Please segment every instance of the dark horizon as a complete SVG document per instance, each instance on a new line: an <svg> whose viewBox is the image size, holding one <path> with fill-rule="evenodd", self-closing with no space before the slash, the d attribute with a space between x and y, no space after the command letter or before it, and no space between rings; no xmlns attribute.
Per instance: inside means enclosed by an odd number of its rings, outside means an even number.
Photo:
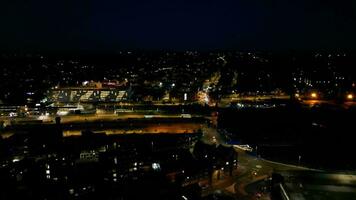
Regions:
<svg viewBox="0 0 356 200"><path fill-rule="evenodd" d="M47 56L53 58L73 58L80 57L93 56L98 58L103 57L112 57L130 52L136 54L152 54L171 53L175 53L196 52L201 54L214 53L226 53L230 52L241 53L245 54L250 53L273 56L292 57L296 56L301 57L310 57L317 54L321 54L326 55L330 54L334 55L341 54L345 54L349 57L354 57L356 54L356 50L335 48L336 49L288 49L280 50L258 49L227 48L205 49L162 49L132 48L115 49L99 51L91 50L87 49L83 50L74 49L68 50L61 50L27 49L0 49L0 55L5 56L27 57L28 56Z"/></svg>
<svg viewBox="0 0 356 200"><path fill-rule="evenodd" d="M0 35L0 50L7 52L69 52L110 53L128 49L151 50L196 50L203 51L223 49L279 52L288 51L313 51L317 50L334 51L356 51L356 41L355 13L356 1L350 0L341 2L327 1L311 1L304 0L292 3L279 0L260 2L256 0L246 2L242 1L197 1L193 2L183 1L166 2L161 0L153 2L125 1L100 3L95 1L79 1L75 2L67 1L43 1L31 2L22 0L1 2L1 15L2 31Z"/></svg>

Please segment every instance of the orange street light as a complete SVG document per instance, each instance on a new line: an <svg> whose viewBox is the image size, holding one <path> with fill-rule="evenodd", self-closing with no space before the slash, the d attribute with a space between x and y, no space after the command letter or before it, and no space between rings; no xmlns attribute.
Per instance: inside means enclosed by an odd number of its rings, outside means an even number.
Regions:
<svg viewBox="0 0 356 200"><path fill-rule="evenodd" d="M317 93L313 92L312 94L311 92L311 97L313 98L317 98Z"/></svg>
<svg viewBox="0 0 356 200"><path fill-rule="evenodd" d="M348 94L347 97L348 100L353 100L353 94Z"/></svg>

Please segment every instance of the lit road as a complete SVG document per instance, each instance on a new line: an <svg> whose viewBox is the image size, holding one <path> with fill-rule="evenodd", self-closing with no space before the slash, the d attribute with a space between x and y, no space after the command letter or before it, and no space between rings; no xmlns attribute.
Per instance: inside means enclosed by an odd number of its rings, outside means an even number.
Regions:
<svg viewBox="0 0 356 200"><path fill-rule="evenodd" d="M194 133L198 131L201 127L201 125L197 123L183 123L161 124L156 124L153 123L145 125L145 127L137 127L133 126L128 128L122 129L117 128L117 129L98 128L91 131L98 132L105 132L106 135L125 134L143 134L147 133L154 134L158 134L162 133L169 134L177 134ZM63 135L66 137L70 136L81 135L81 130L64 130Z"/></svg>
<svg viewBox="0 0 356 200"><path fill-rule="evenodd" d="M211 187L202 192L206 195L213 193L217 190L222 191L235 197L239 199L246 200L250 200L257 199L257 193L262 196L258 199L270 199L268 192L264 193L259 192L260 188L257 186L251 188L255 188L255 190L246 190L247 186L251 186L267 179L271 176L273 171L308 170L313 170L307 168L291 165L269 161L249 154L239 148L234 148L238 153L238 166L233 172L233 177L228 176L228 172L219 171L220 175L226 177L222 180L220 180L216 177L217 171L213 172L213 183ZM203 136L202 140L206 143L213 144L220 144L225 145L223 138L214 128L204 126L202 130L203 130Z"/></svg>
<svg viewBox="0 0 356 200"><path fill-rule="evenodd" d="M147 114L138 112L122 113L116 114L108 112L100 112L102 113L92 114L86 114L68 115L58 116L61 117L61 123L65 123L63 124L70 123L86 122L103 121L113 121L119 119L128 119L133 118L131 119L150 118L182 118L182 116L178 114L162 114L158 113L154 114ZM40 120L44 123L55 123L55 118L59 115L39 116L30 116L32 115L25 117L0 117L0 121L4 121L6 125L10 125L10 122L25 122L35 120ZM191 115L191 117L203 117L200 115Z"/></svg>
<svg viewBox="0 0 356 200"><path fill-rule="evenodd" d="M302 105L306 105L307 106L312 107L316 105L327 104L327 105L336 106L336 107L348 109L349 108L354 107L356 106L356 102L352 101L347 101L343 103L339 103L334 101L324 100L303 100L302 103Z"/></svg>
<svg viewBox="0 0 356 200"><path fill-rule="evenodd" d="M179 119L184 119L180 114L165 114L159 113L151 115L146 115L143 113L138 112L122 113L115 114L111 112L100 111L96 114L87 114L69 115L61 116L61 123L70 127L74 124L99 123L98 126L92 127L91 130L95 132L104 132L109 135L112 134L123 134L164 133L180 134L187 133L195 133L202 128L201 123L189 122L189 120L183 122ZM55 122L56 115L50 115L46 116L30 116L23 118L18 117L16 118L4 118L5 125L11 127L12 124L24 125L33 123L34 120L40 120L43 122L35 122L35 123L50 124L54 124ZM125 128L108 128L100 126L100 123L107 123L117 122L117 120L125 120L128 119L147 119L144 124L136 127L135 123ZM73 128L64 129L63 135L66 136L81 135L81 132L84 128L80 125ZM157 119L177 119L177 121L172 121L172 123L160 123L154 120ZM2 132L2 137L6 138L14 134L12 130L7 132ZM203 117L199 115L189 115L189 117Z"/></svg>

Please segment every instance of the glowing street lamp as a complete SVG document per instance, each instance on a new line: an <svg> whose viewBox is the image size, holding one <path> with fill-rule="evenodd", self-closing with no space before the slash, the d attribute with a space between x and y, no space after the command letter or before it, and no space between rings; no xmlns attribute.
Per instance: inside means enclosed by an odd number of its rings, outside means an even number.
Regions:
<svg viewBox="0 0 356 200"><path fill-rule="evenodd" d="M316 97L317 99L317 93L313 92L312 94L311 92L311 97L315 99Z"/></svg>
<svg viewBox="0 0 356 200"><path fill-rule="evenodd" d="M353 98L353 94L348 94L347 97L348 100L353 100L354 96Z"/></svg>

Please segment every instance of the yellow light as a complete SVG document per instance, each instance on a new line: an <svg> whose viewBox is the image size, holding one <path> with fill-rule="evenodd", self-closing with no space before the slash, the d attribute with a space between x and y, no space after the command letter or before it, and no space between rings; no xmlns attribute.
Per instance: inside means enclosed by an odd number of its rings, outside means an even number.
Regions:
<svg viewBox="0 0 356 200"><path fill-rule="evenodd" d="M353 95L352 94L348 94L347 97L347 99L352 100L353 99Z"/></svg>
<svg viewBox="0 0 356 200"><path fill-rule="evenodd" d="M312 94L311 92L311 97L313 98L317 98L317 93L313 92Z"/></svg>

